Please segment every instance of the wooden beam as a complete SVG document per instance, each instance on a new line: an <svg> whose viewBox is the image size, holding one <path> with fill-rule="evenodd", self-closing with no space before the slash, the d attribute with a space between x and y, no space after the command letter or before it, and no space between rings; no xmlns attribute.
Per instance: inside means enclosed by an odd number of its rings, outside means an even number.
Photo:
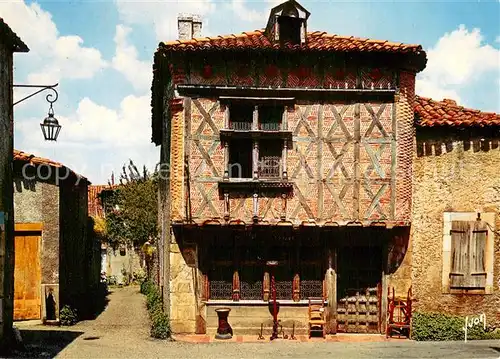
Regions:
<svg viewBox="0 0 500 359"><path fill-rule="evenodd" d="M397 165L397 122L396 101L392 105L392 119L391 142L391 193L390 212L389 219L394 220L396 216L396 187Z"/></svg>
<svg viewBox="0 0 500 359"><path fill-rule="evenodd" d="M354 110L354 179L353 202L353 219L360 219L359 213L360 205L359 201L360 199L360 184L361 178L360 165L360 142L361 138L360 129L360 103L356 103Z"/></svg>
<svg viewBox="0 0 500 359"><path fill-rule="evenodd" d="M272 104L277 104L285 106L290 106L295 104L295 97L262 97L240 96L220 96L219 100L221 104L240 103L263 104L269 105Z"/></svg>
<svg viewBox="0 0 500 359"><path fill-rule="evenodd" d="M39 222L35 222L37 223L16 223L15 226L15 231L18 232L41 232L43 229L43 223Z"/></svg>
<svg viewBox="0 0 500 359"><path fill-rule="evenodd" d="M177 90L180 96L197 97L239 97L246 98L250 97L263 98L283 97L296 99L301 98L313 98L319 100L335 98L345 100L346 97L356 98L362 96L364 101L376 100L384 102L393 102L396 89L333 89L311 88L277 88L255 87L217 86L195 85L177 85Z"/></svg>
<svg viewBox="0 0 500 359"><path fill-rule="evenodd" d="M317 161L316 166L317 176L316 180L318 188L318 195L317 206L318 210L317 217L318 221L323 219L324 204L323 195L324 188L323 183L323 168L322 164L323 154L323 139L323 121L324 105L320 103L318 111L317 138L316 139L317 148L316 159Z"/></svg>

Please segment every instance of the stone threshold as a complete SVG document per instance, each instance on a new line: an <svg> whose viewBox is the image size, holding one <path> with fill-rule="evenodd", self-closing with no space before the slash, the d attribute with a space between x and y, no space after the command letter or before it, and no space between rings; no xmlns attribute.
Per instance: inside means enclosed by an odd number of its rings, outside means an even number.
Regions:
<svg viewBox="0 0 500 359"><path fill-rule="evenodd" d="M383 342L409 340L404 338L386 338L385 335L375 334L343 334L327 335L326 338L318 338L314 337L310 338L308 335L296 335L295 339L291 339L289 335L287 339L279 338L270 342L269 336L264 336L264 339L259 340L257 335L234 335L231 339L223 340L215 339L215 336L190 334L176 334L171 337L176 341L190 343L225 343L223 342L232 343L266 343L280 341L303 342L311 342L315 343L322 342L349 342L353 343L366 342Z"/></svg>
<svg viewBox="0 0 500 359"><path fill-rule="evenodd" d="M256 300L242 300L238 301L226 300L212 300L208 301L203 301L204 304L208 306L244 306L242 305L249 306L267 306L272 303L272 301L266 302L268 301ZM303 300L296 302L292 300L277 300L280 306L308 306L309 303L308 300ZM325 300L325 304L329 303Z"/></svg>

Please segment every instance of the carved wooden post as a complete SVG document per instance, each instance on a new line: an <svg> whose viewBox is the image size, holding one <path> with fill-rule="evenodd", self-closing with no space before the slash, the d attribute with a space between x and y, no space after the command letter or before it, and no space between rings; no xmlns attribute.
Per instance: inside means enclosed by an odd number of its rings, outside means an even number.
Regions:
<svg viewBox="0 0 500 359"><path fill-rule="evenodd" d="M230 218L230 206L229 197L229 193L225 192L224 195L224 218L227 222Z"/></svg>
<svg viewBox="0 0 500 359"><path fill-rule="evenodd" d="M282 195L282 200L281 213L280 218L283 222L284 221L286 220L287 202L287 196L284 192Z"/></svg>
<svg viewBox="0 0 500 359"><path fill-rule="evenodd" d="M299 302L301 297L300 288L300 276L299 271L301 267L300 262L301 258L300 254L301 240L301 234L299 231L294 237L294 247L295 251L294 256L294 263L293 267L297 269L293 279L292 286L292 298L294 302Z"/></svg>
<svg viewBox="0 0 500 359"><path fill-rule="evenodd" d="M295 303L296 302L300 301L300 277L298 273L296 273L293 279L292 288L292 293L293 291L292 298Z"/></svg>
<svg viewBox="0 0 500 359"><path fill-rule="evenodd" d="M258 173L259 167L259 144L258 140L254 140L253 145L252 161L252 165L253 179L258 179L259 175Z"/></svg>
<svg viewBox="0 0 500 359"><path fill-rule="evenodd" d="M281 127L283 131L286 131L288 129L287 122L287 113L289 110L289 106L285 106L282 116L282 123Z"/></svg>
<svg viewBox="0 0 500 359"><path fill-rule="evenodd" d="M270 293L270 275L268 271L266 270L265 274L264 272L263 285L263 300L265 301L269 301Z"/></svg>
<svg viewBox="0 0 500 359"><path fill-rule="evenodd" d="M232 297L233 301L239 301L240 297L240 280L239 275L238 268L240 268L240 252L241 248L239 239L240 239L238 234L233 234L234 247L233 260L234 264L234 268L232 286L233 290L232 291Z"/></svg>
<svg viewBox="0 0 500 359"><path fill-rule="evenodd" d="M240 299L240 282L238 270L236 269L233 274L233 293L232 297L233 301L239 301Z"/></svg>
<svg viewBox="0 0 500 359"><path fill-rule="evenodd" d="M229 106L226 105L225 108L224 124L224 128L227 129L231 128L230 127L230 113Z"/></svg>
<svg viewBox="0 0 500 359"><path fill-rule="evenodd" d="M284 142L282 154L282 177L285 181L287 178L287 157L288 145L287 140L284 140Z"/></svg>
<svg viewBox="0 0 500 359"><path fill-rule="evenodd" d="M336 275L336 252L330 248L328 248L327 253L327 259L328 263L325 278L326 294L328 302L326 316L327 326L329 334L336 334L337 330L337 312Z"/></svg>
<svg viewBox="0 0 500 359"><path fill-rule="evenodd" d="M229 178L229 148L227 140L225 143L224 141L224 169L225 167L224 174L224 180L228 180Z"/></svg>
<svg viewBox="0 0 500 359"><path fill-rule="evenodd" d="M258 221L258 210L259 212L258 203L258 195L259 194L255 193L253 195L253 219L254 221Z"/></svg>
<svg viewBox="0 0 500 359"><path fill-rule="evenodd" d="M258 106L255 106L253 111L252 124L252 130L258 130L258 117L259 119L258 112Z"/></svg>

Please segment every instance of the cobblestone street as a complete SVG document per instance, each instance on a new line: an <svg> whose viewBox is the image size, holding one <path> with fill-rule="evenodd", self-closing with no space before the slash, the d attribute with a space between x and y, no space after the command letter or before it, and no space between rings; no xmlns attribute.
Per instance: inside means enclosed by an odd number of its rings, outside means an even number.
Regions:
<svg viewBox="0 0 500 359"><path fill-rule="evenodd" d="M280 340L274 342L242 343L229 342L213 343L197 343L173 342L154 340L149 337L148 318L143 297L138 291L138 287L128 287L114 290L109 297L110 301L106 309L96 320L82 322L73 327L68 328L21 324L20 327L29 350L22 357L93 358L191 358L213 359L218 358L236 358L240 359L269 358L387 358L500 358L500 341L476 341L465 344L461 342L446 342L434 343L399 340L376 342L358 342L355 335L352 342L307 342Z"/></svg>

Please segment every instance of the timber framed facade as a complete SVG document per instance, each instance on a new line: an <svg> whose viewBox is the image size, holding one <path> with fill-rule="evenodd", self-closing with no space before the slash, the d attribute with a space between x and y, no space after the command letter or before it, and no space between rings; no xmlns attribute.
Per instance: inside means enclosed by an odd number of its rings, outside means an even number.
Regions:
<svg viewBox="0 0 500 359"><path fill-rule="evenodd" d="M267 308L270 292L270 272L265 263L271 260L279 262L275 274L282 324L301 331L307 328L307 298L322 297L327 304L328 332L383 332L388 286L406 292L410 283L411 252L409 246L412 201L413 111L415 74L425 67L426 55L420 46L344 37L306 31L308 14L296 1L287 1L273 9L266 30L214 38L183 39L169 43L161 43L155 57L153 87L153 142L162 146L161 161L168 172L160 184L160 223L162 228L160 278L174 333L216 333L215 307L222 305L232 307L230 322L239 333L256 333L262 327L270 332L272 321Z"/></svg>

